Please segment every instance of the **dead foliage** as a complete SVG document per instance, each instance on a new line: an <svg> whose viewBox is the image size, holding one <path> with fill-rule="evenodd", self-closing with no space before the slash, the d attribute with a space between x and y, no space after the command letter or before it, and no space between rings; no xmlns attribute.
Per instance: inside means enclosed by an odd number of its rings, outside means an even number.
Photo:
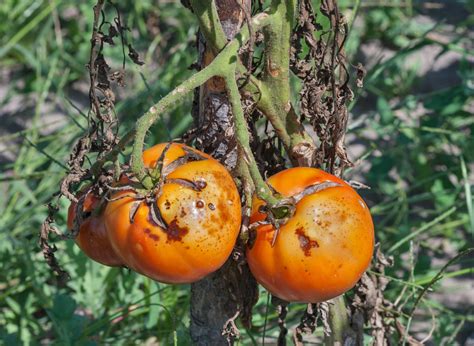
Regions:
<svg viewBox="0 0 474 346"><path fill-rule="evenodd" d="M344 168L352 165L346 153L344 141L348 117L347 105L354 97L349 83L350 77L344 50L344 44L348 34L348 26L344 16L339 12L336 0L322 0L320 7L320 13L329 19L330 28L324 28L319 22L310 0L300 0L299 5L299 13L292 39L291 68L294 74L302 81L303 87L300 93L300 105L302 121L306 120L310 123L318 137L319 143L314 160L317 166L324 167L330 172L338 175L342 174ZM357 85L362 85L363 74L358 71L364 71L361 66L356 73ZM303 53L306 46L308 53Z"/></svg>
<svg viewBox="0 0 474 346"><path fill-rule="evenodd" d="M49 233L55 233L60 239L76 237L83 218L82 205L85 195L90 192L102 197L117 176L121 175L116 170L117 165L104 166L107 156L116 149L119 142L118 129L118 120L114 108L116 97L113 89L113 85L125 86L125 70L127 55L135 64L142 65L142 61L131 43L127 41L127 33L129 29L124 23L117 7L109 1L107 3L115 14L112 20L107 20L106 6L106 0L98 0L93 9L94 18L89 61L87 65L90 81L89 95L90 107L88 114L88 129L73 147L67 164L68 172L61 182L56 202L50 202L48 216L41 227L40 243L45 259L62 283L66 274L60 267L54 255L57 247L49 244ZM58 209L58 201L63 196L77 204L73 229L67 233L63 233L54 226L55 215ZM114 46L118 42L122 47L123 59L121 68L115 70L110 67L103 53L104 45ZM88 182L87 188L82 188L81 195L82 199L78 194L79 189L84 186L84 182ZM90 164L91 160L96 161L95 165Z"/></svg>

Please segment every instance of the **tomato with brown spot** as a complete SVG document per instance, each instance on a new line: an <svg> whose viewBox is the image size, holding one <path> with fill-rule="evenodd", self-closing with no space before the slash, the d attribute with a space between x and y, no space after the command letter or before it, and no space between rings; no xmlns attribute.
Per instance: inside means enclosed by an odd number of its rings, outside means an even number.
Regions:
<svg viewBox="0 0 474 346"><path fill-rule="evenodd" d="M198 280L220 268L230 255L239 233L241 221L241 209L239 193L232 178L223 165L211 157L194 149L174 143L169 148L164 157L163 166L167 167L173 161L185 155L185 149L192 150L202 156L202 160L189 161L178 167L168 175L161 191L155 197L161 217L167 227L161 227L150 215L150 208L145 202L141 202L131 224L129 216L133 204L136 200L130 195L131 191L120 191L113 195L105 210L105 222L112 245L124 262L137 271L155 280L168 283L190 283ZM163 143L144 151L143 157L146 168L154 168L167 143ZM197 188L191 188L189 183ZM180 183L187 180L187 184Z"/></svg>
<svg viewBox="0 0 474 346"><path fill-rule="evenodd" d="M370 212L361 197L344 181L319 169L299 167L285 170L269 178L268 183L277 191L286 197L294 196L313 184L327 182L332 182L341 184L306 195L297 203L294 215L281 227L273 247L272 242L275 230L270 224L257 227L255 241L247 249L247 259L251 270L257 281L270 291L274 295L287 301L306 302L312 303L325 301L340 295L353 287L367 268L372 258L374 243L374 230ZM266 215L258 210L265 203L254 197L251 219L250 223L265 220Z"/></svg>
<svg viewBox="0 0 474 346"><path fill-rule="evenodd" d="M95 261L108 266L122 266L123 262L113 249L108 238L103 217L102 215L95 215L97 209L99 204L99 199L91 193L88 193L85 198L83 205L83 213L86 213L86 217L83 220L80 226L79 232L75 240L77 244L86 255ZM76 214L76 203L71 203L68 213L67 225L69 229L73 228L74 219Z"/></svg>

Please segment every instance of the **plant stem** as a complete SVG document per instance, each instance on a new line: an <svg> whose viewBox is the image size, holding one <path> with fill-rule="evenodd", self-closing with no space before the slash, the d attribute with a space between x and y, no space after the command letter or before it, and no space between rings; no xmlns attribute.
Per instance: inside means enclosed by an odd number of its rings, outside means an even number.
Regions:
<svg viewBox="0 0 474 346"><path fill-rule="evenodd" d="M152 178L148 175L142 159L142 155L146 133L162 113L174 106L182 100L185 95L201 85L211 78L219 74L222 63L222 59L216 58L212 63L191 77L174 89L156 104L150 108L148 112L143 115L136 123L136 130L134 143L131 158L131 168L135 175L146 189L151 189L153 186Z"/></svg>
<svg viewBox="0 0 474 346"><path fill-rule="evenodd" d="M235 71L237 67L237 62L232 63L232 67L229 72L222 76L225 79L228 96L231 106L235 124L235 132L236 138L248 167L249 172L255 186L257 196L267 202L271 206L276 204L280 201L275 197L270 189L263 179L260 173L254 156L250 148L250 139L247 127L247 123L242 108L240 94L235 77Z"/></svg>
<svg viewBox="0 0 474 346"><path fill-rule="evenodd" d="M215 3L213 0L190 0L191 5L195 14L198 19L200 28L205 38L207 43L211 45L213 51L216 54L224 48L227 43L227 39L223 30L220 22L219 17Z"/></svg>
<svg viewBox="0 0 474 346"><path fill-rule="evenodd" d="M262 96L257 106L266 116L271 123L282 142L293 163L298 166L305 165L311 165L311 155L315 148L312 138L308 135L299 121L291 103L290 80L290 62L291 36L294 25L297 6L297 0L273 0L270 7L271 20L269 24L263 28L265 40L265 65L261 90Z"/></svg>
<svg viewBox="0 0 474 346"><path fill-rule="evenodd" d="M333 299L329 303L329 322L331 329L331 335L325 338L325 344L329 346L338 345L346 345L346 339L349 337L352 330L350 325L343 295L342 295Z"/></svg>

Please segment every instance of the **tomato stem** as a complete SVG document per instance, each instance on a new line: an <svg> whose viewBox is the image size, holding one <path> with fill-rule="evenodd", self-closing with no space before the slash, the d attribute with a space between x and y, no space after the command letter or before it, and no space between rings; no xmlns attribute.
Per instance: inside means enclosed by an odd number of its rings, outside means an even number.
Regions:
<svg viewBox="0 0 474 346"><path fill-rule="evenodd" d="M218 75L219 69L222 64L222 60L216 58L210 65L195 74L181 84L168 94L156 104L153 106L137 121L135 129L136 129L135 138L131 158L131 168L136 177L143 186L147 189L153 189L153 180L149 173L145 167L142 157L145 137L148 130L154 124L161 114L180 102L187 93L191 92L194 88L198 87L214 76Z"/></svg>

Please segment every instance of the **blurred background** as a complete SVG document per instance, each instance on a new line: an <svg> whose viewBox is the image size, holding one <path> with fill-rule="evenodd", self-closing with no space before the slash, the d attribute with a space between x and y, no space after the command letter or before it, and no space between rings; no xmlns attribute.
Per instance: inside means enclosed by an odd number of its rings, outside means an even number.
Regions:
<svg viewBox="0 0 474 346"><path fill-rule="evenodd" d="M343 176L361 182L372 188L359 191L367 201L375 218L376 234L384 253L394 257L394 266L386 271L390 282L385 292L402 324L409 324L413 336L429 345L474 345L474 280L472 256L449 262L462 251L474 245L474 215L472 199L474 174L474 0L359 0L340 0L339 4L352 28L346 48L352 64L362 63L368 71L364 88L357 90L351 109L347 146L350 157L357 165ZM2 0L0 4L0 344L118 344L189 344L189 286L164 285L123 269L111 269L88 260L71 241L57 243L59 261L72 277L65 288L58 288L38 246L38 230L46 215L46 204L58 187L72 145L87 126L89 80L86 67L89 57L94 1L50 0ZM145 62L144 67L127 63L126 85L115 90L118 100L116 108L123 129L132 126L136 118L192 72L189 68L197 57L195 46L197 22L176 0L117 1L124 20L130 29L129 38ZM266 343L276 342L278 327L275 308L267 306L267 294L262 288L259 302L254 310L253 329L242 331L239 345L260 345L265 328ZM186 101L162 119L149 135L150 143L165 141L179 136L193 123L190 113L192 98ZM112 69L120 69L122 61L121 46L106 47L105 54ZM291 304L287 320L289 329L297 324L305 305ZM427 285L430 289L413 316L409 314L416 298ZM66 201L58 217L58 226L65 231ZM323 331L319 327L308 342L316 342ZM443 270L441 281L431 282Z"/></svg>

